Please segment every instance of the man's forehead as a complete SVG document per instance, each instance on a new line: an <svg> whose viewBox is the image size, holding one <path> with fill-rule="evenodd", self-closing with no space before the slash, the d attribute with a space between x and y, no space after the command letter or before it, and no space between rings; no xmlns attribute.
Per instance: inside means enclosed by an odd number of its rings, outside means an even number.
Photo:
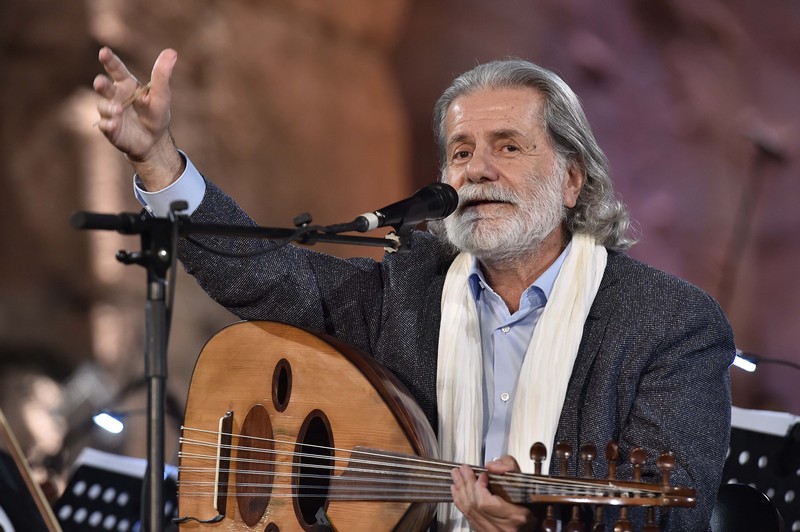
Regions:
<svg viewBox="0 0 800 532"><path fill-rule="evenodd" d="M528 132L515 128L510 128L500 127L502 128L488 129L484 132L484 136L487 136L493 139L513 139L523 136ZM448 138L448 144L458 143L470 140L473 135L469 132L461 132L457 131Z"/></svg>
<svg viewBox="0 0 800 532"><path fill-rule="evenodd" d="M470 134L470 130L483 130L495 136L510 136L527 132L541 124L543 97L540 92L532 88L522 87L518 88L501 88L483 89L457 97L448 109L445 122L446 137L449 143Z"/></svg>

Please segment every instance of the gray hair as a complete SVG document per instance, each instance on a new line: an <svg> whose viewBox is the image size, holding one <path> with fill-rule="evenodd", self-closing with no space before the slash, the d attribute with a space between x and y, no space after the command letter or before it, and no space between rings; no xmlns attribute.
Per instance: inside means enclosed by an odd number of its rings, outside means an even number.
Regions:
<svg viewBox="0 0 800 532"><path fill-rule="evenodd" d="M630 219L626 207L615 195L609 172L608 161L596 141L578 97L566 83L553 72L527 61L513 59L490 62L480 65L456 78L439 99L434 108L434 131L439 150L440 169L443 176L447 163L445 122L447 112L456 98L484 89L525 87L535 89L544 96L543 125L558 156L569 164L576 164L584 173L585 181L575 207L566 210L566 226L570 234L581 233L594 236L600 244L612 249L625 250L636 242L635 237L626 235L630 229Z"/></svg>

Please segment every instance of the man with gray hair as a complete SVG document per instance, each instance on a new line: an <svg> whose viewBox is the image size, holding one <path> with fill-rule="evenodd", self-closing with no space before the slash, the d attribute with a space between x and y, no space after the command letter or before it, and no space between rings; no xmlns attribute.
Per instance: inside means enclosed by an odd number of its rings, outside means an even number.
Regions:
<svg viewBox="0 0 800 532"><path fill-rule="evenodd" d="M721 476L730 430L730 396L728 368L735 354L731 329L718 304L696 287L631 259L622 252L632 244L626 208L615 198L605 157L597 145L577 97L557 75L526 61L512 60L483 64L456 79L435 105L435 129L441 157L441 180L458 190L459 206L453 215L411 235L411 251L382 259L340 259L293 246L259 254L260 244L237 242L234 253L217 254L211 248L233 249L224 239L208 238L210 246L182 240L179 244L180 259L211 297L244 319L280 321L332 335L375 358L399 377L414 396L437 432L442 458L456 463L484 465L490 474L534 470L528 451L532 442L583 444L617 441L625 463L635 447L643 448L652 462L665 449L675 454L674 482L697 489L696 508L660 511L660 525L667 530L707 530ZM156 60L149 89L144 90L110 49L103 48L99 57L108 74L96 77L100 130L135 166L137 196L153 215L164 216L173 199L187 200L193 222L254 224L231 199L199 174L186 155L178 151L168 131L170 101L169 80L178 55L167 49ZM463 465L452 470L453 505L439 507L439 529L522 530L537 525L534 509L511 503L491 492L488 475ZM631 464L618 467L619 477L631 477ZM658 479L654 466L647 465L644 476ZM568 464L571 475L578 471L577 457ZM596 475L606 475L605 464L598 464ZM548 470L559 473L555 459Z"/></svg>

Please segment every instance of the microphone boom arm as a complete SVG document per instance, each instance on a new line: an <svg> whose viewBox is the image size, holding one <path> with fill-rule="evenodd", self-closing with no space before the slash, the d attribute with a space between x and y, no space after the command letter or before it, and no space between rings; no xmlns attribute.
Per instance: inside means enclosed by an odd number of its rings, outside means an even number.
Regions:
<svg viewBox="0 0 800 532"><path fill-rule="evenodd" d="M303 245L312 245L319 242L385 247L389 252L402 250L402 243L392 238L379 238L356 235L343 235L324 227L310 227L308 231L300 231L296 228L280 228L257 226L246 226L225 224L191 223L186 216L178 216L178 235L182 236L200 234L246 238L284 240L288 238ZM141 234L169 224L169 219L153 217L145 213L138 214L132 213L106 214L83 211L76 211L69 220L73 228L83 230L112 230L124 234Z"/></svg>

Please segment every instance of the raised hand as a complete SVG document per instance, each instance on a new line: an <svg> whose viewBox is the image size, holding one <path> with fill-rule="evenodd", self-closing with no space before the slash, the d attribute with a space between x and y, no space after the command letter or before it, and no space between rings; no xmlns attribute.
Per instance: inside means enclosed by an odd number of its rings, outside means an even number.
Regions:
<svg viewBox="0 0 800 532"><path fill-rule="evenodd" d="M99 51L99 59L108 75L98 75L93 82L94 89L102 98L97 107L100 117L97 125L112 144L127 156L141 178L147 190L158 190L168 185L181 174L183 162L169 133L171 96L169 83L177 58L177 53L170 49L163 50L154 64L150 82L144 86L131 74L123 62L106 46Z"/></svg>

